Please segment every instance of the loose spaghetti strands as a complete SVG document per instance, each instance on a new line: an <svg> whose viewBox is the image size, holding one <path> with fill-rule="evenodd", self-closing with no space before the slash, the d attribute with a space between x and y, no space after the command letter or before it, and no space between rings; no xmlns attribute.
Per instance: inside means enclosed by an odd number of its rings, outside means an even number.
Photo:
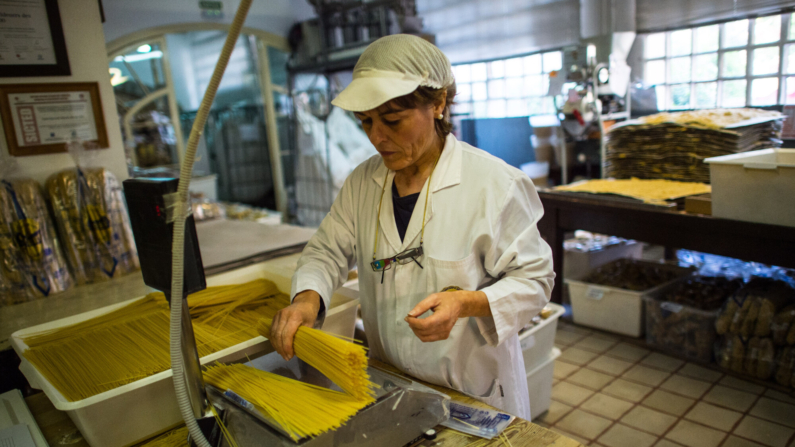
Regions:
<svg viewBox="0 0 795 447"><path fill-rule="evenodd" d="M505 447L512 447L512 444L509 439L508 435L512 435L521 431L520 427L517 425L511 425L501 432L498 439L500 439ZM492 439L480 438L466 445L465 447L485 447L492 444L496 439Z"/></svg>
<svg viewBox="0 0 795 447"><path fill-rule="evenodd" d="M371 398L374 394L373 385L367 372L368 365L365 348L322 331L306 327L299 327L294 340L294 349L297 356L318 370L343 389L355 397L361 399ZM272 319L261 319L257 324L258 332L265 337L269 337L272 324Z"/></svg>
<svg viewBox="0 0 795 447"><path fill-rule="evenodd" d="M113 311L79 323L31 335L23 339L29 348L22 354L70 401L77 401L170 369L169 342L169 309L163 293L153 293ZM279 291L272 282L262 279L243 284L208 288L188 297L199 356L203 357L257 337L256 322L262 318L272 318L280 309L289 305L289 297Z"/></svg>
<svg viewBox="0 0 795 447"><path fill-rule="evenodd" d="M365 399L359 399L348 394L308 384L263 371L241 364L224 365L218 364L207 368L203 374L205 382L222 390L230 389L254 405L257 409L273 419L296 441L302 438L315 436L324 432L338 428L361 409L375 401L372 397Z"/></svg>
<svg viewBox="0 0 795 447"><path fill-rule="evenodd" d="M188 432L187 427L183 426L165 433L149 441L139 445L138 447L184 447L188 445Z"/></svg>

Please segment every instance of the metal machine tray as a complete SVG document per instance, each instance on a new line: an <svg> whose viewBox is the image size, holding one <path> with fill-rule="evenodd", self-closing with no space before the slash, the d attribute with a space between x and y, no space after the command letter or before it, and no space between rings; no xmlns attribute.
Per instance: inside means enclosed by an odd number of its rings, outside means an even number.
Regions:
<svg viewBox="0 0 795 447"><path fill-rule="evenodd" d="M314 437L293 441L279 425L268 416L256 411L249 410L223 395L223 390L207 386L208 396L215 406L225 411L225 424L240 447L268 445L286 447L302 446L311 447L356 446L402 446L449 418L449 397L430 388L374 367L368 367L371 380L376 384L376 402L361 410L340 428ZM339 390L337 386L311 366L296 358L285 362L276 352L254 360L247 365L311 384ZM221 446L227 445L223 440Z"/></svg>

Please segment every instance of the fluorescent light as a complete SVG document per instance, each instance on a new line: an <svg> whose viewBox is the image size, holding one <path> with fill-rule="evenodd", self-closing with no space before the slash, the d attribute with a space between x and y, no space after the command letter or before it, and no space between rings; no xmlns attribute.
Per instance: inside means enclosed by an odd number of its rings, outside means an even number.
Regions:
<svg viewBox="0 0 795 447"><path fill-rule="evenodd" d="M152 52L141 54L136 54L125 56L118 56L113 60L117 62L122 62L125 60L128 62L134 62L141 61L149 59L161 58L163 53L160 51L152 51Z"/></svg>
<svg viewBox="0 0 795 447"><path fill-rule="evenodd" d="M137 50L140 53L149 53L151 50L151 46L147 44L145 44L138 47Z"/></svg>

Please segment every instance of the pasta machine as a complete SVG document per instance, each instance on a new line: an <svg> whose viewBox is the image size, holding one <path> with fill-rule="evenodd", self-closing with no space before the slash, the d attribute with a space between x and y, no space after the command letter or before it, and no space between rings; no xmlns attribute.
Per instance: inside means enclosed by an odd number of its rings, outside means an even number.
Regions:
<svg viewBox="0 0 795 447"><path fill-rule="evenodd" d="M231 393L204 384L202 377L188 306L182 303L182 354L185 364L184 374L194 415L208 440L213 446L224 447L228 445L217 426L214 417L207 417L210 403L214 405L238 446L321 447L344 446L402 446L421 436L428 430L448 419L450 398L420 384L373 367L368 370L371 379L376 385L376 402L361 410L340 428L314 437L294 441L275 421ZM164 292L171 303L171 259L174 204L168 202L178 185L178 179L145 179L139 178L123 181L132 229L135 237L144 281L147 285ZM285 362L276 352L252 360L250 366L304 382L337 390L341 390L318 371L296 357ZM203 266L193 217L188 215L185 228L184 277L183 297L206 288Z"/></svg>

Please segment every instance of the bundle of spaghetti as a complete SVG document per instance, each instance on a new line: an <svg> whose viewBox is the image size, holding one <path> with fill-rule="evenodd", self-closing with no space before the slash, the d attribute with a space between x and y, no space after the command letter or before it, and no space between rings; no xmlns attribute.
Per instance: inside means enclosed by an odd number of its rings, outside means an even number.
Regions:
<svg viewBox="0 0 795 447"><path fill-rule="evenodd" d="M94 330L118 325L130 320L145 317L151 313L162 313L168 311L168 305L164 298L160 299L157 293L151 293L142 298L115 310L81 322L40 332L26 336L24 340L26 345L31 348L58 342L62 343Z"/></svg>
<svg viewBox="0 0 795 447"><path fill-rule="evenodd" d="M260 279L236 287L233 296L224 286L207 290L190 296L188 301L196 335L197 345L207 345L214 352L257 337L256 322L262 318L273 318L278 311L290 304L289 296L280 292L273 282Z"/></svg>
<svg viewBox="0 0 795 447"><path fill-rule="evenodd" d="M164 312L153 312L143 316L119 322L113 326L99 327L82 334L72 335L65 340L48 343L27 350L22 353L52 385L69 401L77 401L141 379L170 368L170 357L168 349L169 333L169 316Z"/></svg>
<svg viewBox="0 0 795 447"><path fill-rule="evenodd" d="M80 400L166 370L170 368L169 343L169 309L163 293L154 293L107 313L82 322L34 334L23 339L28 348L23 354L69 401ZM199 356L203 357L257 337L256 321L267 316L271 317L290 302L287 295L280 293L271 281L257 280L240 285L212 287L190 296L187 301L197 303L190 313L195 319L193 326ZM223 319L212 318L216 313L223 313Z"/></svg>
<svg viewBox="0 0 795 447"><path fill-rule="evenodd" d="M188 445L188 429L184 426L171 430L147 442L138 445L138 447L183 447Z"/></svg>
<svg viewBox="0 0 795 447"><path fill-rule="evenodd" d="M358 399L372 398L375 394L374 385L369 379L366 351L364 347L319 330L301 326L294 337L294 352L301 359L317 369L341 388ZM257 329L262 336L269 337L272 324L272 319L261 319L257 324Z"/></svg>
<svg viewBox="0 0 795 447"><path fill-rule="evenodd" d="M224 365L218 364L206 369L203 374L205 382L222 390L231 390L252 404L260 411L275 421L296 441L302 438L315 436L324 432L338 428L361 409L375 401L372 397L364 399L357 398L346 393L312 385L263 371L241 364Z"/></svg>

